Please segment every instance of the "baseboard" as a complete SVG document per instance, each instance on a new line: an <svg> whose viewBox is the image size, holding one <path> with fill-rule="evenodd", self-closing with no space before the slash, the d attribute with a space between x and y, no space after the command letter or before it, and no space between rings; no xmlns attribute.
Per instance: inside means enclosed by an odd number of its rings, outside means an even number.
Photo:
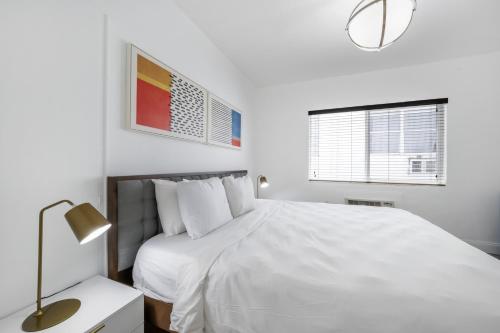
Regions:
<svg viewBox="0 0 500 333"><path fill-rule="evenodd" d="M470 240L464 240L464 241L473 246L487 253L493 254L500 255L500 243L490 242L486 241Z"/></svg>

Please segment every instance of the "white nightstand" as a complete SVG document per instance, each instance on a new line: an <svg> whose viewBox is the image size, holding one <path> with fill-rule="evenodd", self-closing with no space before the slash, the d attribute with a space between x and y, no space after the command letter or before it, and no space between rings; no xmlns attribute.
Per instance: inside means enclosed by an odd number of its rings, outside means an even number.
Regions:
<svg viewBox="0 0 500 333"><path fill-rule="evenodd" d="M42 301L43 305L65 298L78 298L81 302L81 306L77 313L63 323L39 332L47 333L144 333L144 302L142 292L127 286L100 276L96 276ZM36 306L32 305L0 321L0 332L13 333L22 332L21 325L24 319L35 310Z"/></svg>

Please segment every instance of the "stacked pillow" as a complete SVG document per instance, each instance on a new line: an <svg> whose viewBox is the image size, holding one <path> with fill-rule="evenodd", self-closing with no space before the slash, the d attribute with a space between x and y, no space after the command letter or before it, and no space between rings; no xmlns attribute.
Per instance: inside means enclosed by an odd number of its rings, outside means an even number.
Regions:
<svg viewBox="0 0 500 333"><path fill-rule="evenodd" d="M170 236L185 232L186 232L186 228L182 220L178 206L177 187L177 182L159 179L157 180L152 180L155 186L155 190L158 212L163 231L166 236Z"/></svg>
<svg viewBox="0 0 500 333"><path fill-rule="evenodd" d="M166 236L172 236L186 231L192 239L197 239L220 227L235 218L255 208L255 201L252 180L247 176L238 178L226 177L222 180L216 177L204 180L176 182L165 180L154 180L158 211L163 230Z"/></svg>
<svg viewBox="0 0 500 333"><path fill-rule="evenodd" d="M253 189L253 184L250 177L246 176L238 178L232 177L234 176L231 176L223 178L223 183L231 211L233 217L237 217L255 208L255 197Z"/></svg>
<svg viewBox="0 0 500 333"><path fill-rule="evenodd" d="M202 237L211 231L216 229L233 219L230 210L223 185L219 178L211 178L204 181L192 181L179 183L177 188L179 209L184 223L191 238L196 239Z"/></svg>

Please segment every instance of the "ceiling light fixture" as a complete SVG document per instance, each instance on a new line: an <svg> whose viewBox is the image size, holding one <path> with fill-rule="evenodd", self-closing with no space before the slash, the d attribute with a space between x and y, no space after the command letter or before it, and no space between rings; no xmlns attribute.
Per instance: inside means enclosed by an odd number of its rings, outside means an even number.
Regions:
<svg viewBox="0 0 500 333"><path fill-rule="evenodd" d="M379 51L397 41L407 30L412 20L416 7L416 0L362 0L355 8L350 17L346 27L347 34L353 43L362 50L371 51Z"/></svg>

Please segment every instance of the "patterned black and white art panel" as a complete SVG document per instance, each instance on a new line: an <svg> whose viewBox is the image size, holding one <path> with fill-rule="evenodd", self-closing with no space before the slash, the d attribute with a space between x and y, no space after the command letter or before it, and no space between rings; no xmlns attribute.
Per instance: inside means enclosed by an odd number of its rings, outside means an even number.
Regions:
<svg viewBox="0 0 500 333"><path fill-rule="evenodd" d="M241 129L242 121L241 112L238 111L228 103L210 93L208 104L208 143L225 147L237 149L241 149Z"/></svg>

